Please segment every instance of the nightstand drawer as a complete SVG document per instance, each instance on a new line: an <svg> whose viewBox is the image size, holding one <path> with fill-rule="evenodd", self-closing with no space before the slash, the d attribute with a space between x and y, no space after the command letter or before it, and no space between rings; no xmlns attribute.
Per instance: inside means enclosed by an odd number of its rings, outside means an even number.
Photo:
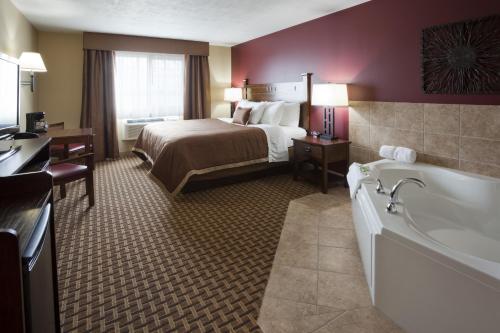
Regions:
<svg viewBox="0 0 500 333"><path fill-rule="evenodd" d="M296 158L301 159L299 160L310 159L314 159L318 161L321 161L322 157L322 148L318 146L309 145L309 144L295 141L297 142L293 143L296 145L295 150Z"/></svg>
<svg viewBox="0 0 500 333"><path fill-rule="evenodd" d="M330 163L341 161L348 159L348 153L349 145L347 144L340 144L342 145L337 145L329 147L326 148L328 152L327 153L327 162Z"/></svg>

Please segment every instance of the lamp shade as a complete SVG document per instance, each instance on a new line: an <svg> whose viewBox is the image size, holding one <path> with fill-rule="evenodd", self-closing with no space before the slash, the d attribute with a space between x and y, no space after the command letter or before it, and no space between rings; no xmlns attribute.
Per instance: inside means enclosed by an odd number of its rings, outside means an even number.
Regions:
<svg viewBox="0 0 500 333"><path fill-rule="evenodd" d="M328 83L326 84L313 84L312 101L312 105L319 106L331 106L335 107L348 106L347 84L336 84Z"/></svg>
<svg viewBox="0 0 500 333"><path fill-rule="evenodd" d="M40 53L32 52L23 52L19 60L20 65L20 69L23 71L38 72L47 72L47 71Z"/></svg>
<svg viewBox="0 0 500 333"><path fill-rule="evenodd" d="M242 98L242 89L240 88L226 88L224 91L224 100L230 102L236 102L241 100Z"/></svg>

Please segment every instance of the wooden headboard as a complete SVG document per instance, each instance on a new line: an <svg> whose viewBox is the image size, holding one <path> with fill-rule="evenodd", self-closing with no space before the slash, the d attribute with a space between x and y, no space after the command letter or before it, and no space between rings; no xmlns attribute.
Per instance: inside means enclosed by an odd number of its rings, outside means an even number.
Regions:
<svg viewBox="0 0 500 333"><path fill-rule="evenodd" d="M293 82L272 83L264 84L250 84L248 79L244 79L243 98L252 101L278 101L297 102L301 103L301 117L299 126L305 128L308 132L310 128L311 90L311 79L312 73L303 73L301 81Z"/></svg>

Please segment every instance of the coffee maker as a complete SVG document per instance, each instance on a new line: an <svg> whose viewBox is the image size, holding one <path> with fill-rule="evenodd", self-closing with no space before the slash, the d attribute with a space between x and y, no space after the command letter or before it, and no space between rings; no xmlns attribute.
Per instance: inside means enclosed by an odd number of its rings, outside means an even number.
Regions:
<svg viewBox="0 0 500 333"><path fill-rule="evenodd" d="M40 133L47 132L48 125L46 121L45 120L45 112L34 112L30 113L26 113L26 131L29 132L36 133Z"/></svg>

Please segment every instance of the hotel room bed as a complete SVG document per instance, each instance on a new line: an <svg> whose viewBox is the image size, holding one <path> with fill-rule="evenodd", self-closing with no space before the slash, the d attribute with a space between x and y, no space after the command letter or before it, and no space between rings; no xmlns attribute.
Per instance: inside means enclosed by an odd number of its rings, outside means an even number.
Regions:
<svg viewBox="0 0 500 333"><path fill-rule="evenodd" d="M290 160L289 149L293 144L292 138L302 137L307 134L306 129L309 125L310 85L310 75L306 75L302 82L284 83L269 85L245 85L244 96L255 101L270 100L286 100L300 103L300 126L296 127L264 124L251 124L244 126L231 123L231 118L190 120L173 122L164 122L151 124L143 128L133 149L138 156L152 164L150 175L161 187L167 195L174 196L181 192L188 182L225 177L267 168L286 163Z"/></svg>

